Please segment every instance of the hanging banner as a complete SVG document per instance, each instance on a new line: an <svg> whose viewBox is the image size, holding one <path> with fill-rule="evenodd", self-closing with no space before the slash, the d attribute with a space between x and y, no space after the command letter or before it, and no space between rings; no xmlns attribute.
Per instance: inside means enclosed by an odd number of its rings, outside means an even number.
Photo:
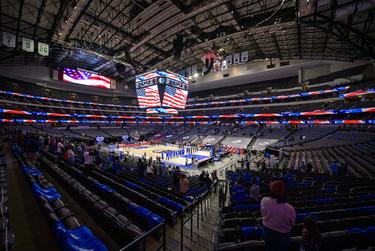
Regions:
<svg viewBox="0 0 375 251"><path fill-rule="evenodd" d="M34 52L34 40L26 38L22 38L22 50L26 51L27 52Z"/></svg>
<svg viewBox="0 0 375 251"><path fill-rule="evenodd" d="M49 45L44 43L38 42L38 53L43 56L48 56L49 54Z"/></svg>
<svg viewBox="0 0 375 251"><path fill-rule="evenodd" d="M221 70L221 62L220 61L216 61L213 65L212 71L215 72L220 72Z"/></svg>
<svg viewBox="0 0 375 251"><path fill-rule="evenodd" d="M2 45L8 47L15 48L16 46L16 35L5 32L3 32L2 41Z"/></svg>
<svg viewBox="0 0 375 251"><path fill-rule="evenodd" d="M232 60L232 55L228 55L226 58L226 61L228 66L232 65L233 61Z"/></svg>
<svg viewBox="0 0 375 251"><path fill-rule="evenodd" d="M228 69L228 65L226 60L223 60L221 63L221 70L227 70Z"/></svg>
<svg viewBox="0 0 375 251"><path fill-rule="evenodd" d="M241 62L247 62L248 60L248 51L243 51L241 54Z"/></svg>
<svg viewBox="0 0 375 251"><path fill-rule="evenodd" d="M240 62L240 53L237 53L233 54L233 64L239 64Z"/></svg>

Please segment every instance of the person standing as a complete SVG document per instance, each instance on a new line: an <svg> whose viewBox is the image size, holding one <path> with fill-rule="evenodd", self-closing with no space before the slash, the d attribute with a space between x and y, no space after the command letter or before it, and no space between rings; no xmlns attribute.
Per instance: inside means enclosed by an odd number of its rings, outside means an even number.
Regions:
<svg viewBox="0 0 375 251"><path fill-rule="evenodd" d="M314 219L310 216L311 217L306 217L304 220L304 225L302 231L302 241L300 250L303 251L319 251L321 246L321 235L317 225Z"/></svg>
<svg viewBox="0 0 375 251"><path fill-rule="evenodd" d="M250 188L250 198L252 199L256 202L258 202L260 193L260 189L259 184L258 186L255 178L252 180L252 184Z"/></svg>
<svg viewBox="0 0 375 251"><path fill-rule="evenodd" d="M90 171L92 169L93 165L93 157L89 149L90 148L86 148L83 155L84 159L84 166L86 171Z"/></svg>
<svg viewBox="0 0 375 251"><path fill-rule="evenodd" d="M73 150L73 147L71 146L69 146L66 152L66 156L67 160L69 163L69 164L74 165L75 161L75 154Z"/></svg>
<svg viewBox="0 0 375 251"><path fill-rule="evenodd" d="M59 158L61 159L63 155L64 149L64 144L60 141L62 140L58 140L57 146L57 150L56 151Z"/></svg>
<svg viewBox="0 0 375 251"><path fill-rule="evenodd" d="M180 192L184 194L188 191L189 187L189 182L187 176L185 174L181 174L180 177L180 182L179 180L180 189L179 187Z"/></svg>
<svg viewBox="0 0 375 251"><path fill-rule="evenodd" d="M285 185L283 181L279 180L271 183L270 186L271 196L263 198L260 203L263 226L263 238L265 241L267 251L287 251L289 246L290 240L290 233L295 223L296 218L296 214L295 210L293 206L286 202L286 196Z"/></svg>

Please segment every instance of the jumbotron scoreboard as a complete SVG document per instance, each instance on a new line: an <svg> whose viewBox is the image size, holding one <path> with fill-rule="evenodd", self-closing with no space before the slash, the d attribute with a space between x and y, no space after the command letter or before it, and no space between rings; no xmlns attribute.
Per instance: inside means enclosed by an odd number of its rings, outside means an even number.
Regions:
<svg viewBox="0 0 375 251"><path fill-rule="evenodd" d="M185 109L186 100L188 95L189 82L187 78L181 75L171 72L154 70L156 71L149 72L136 76L136 89L139 106L142 108L150 108L147 112L154 113L177 113L177 109Z"/></svg>

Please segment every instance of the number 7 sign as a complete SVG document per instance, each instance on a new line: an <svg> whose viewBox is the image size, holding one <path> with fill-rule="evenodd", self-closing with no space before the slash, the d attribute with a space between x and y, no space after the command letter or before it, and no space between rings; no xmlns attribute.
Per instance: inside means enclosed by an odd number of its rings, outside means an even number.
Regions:
<svg viewBox="0 0 375 251"><path fill-rule="evenodd" d="M16 46L16 36L14 34L6 33L8 32L3 32L2 41L2 45L13 48L17 47Z"/></svg>

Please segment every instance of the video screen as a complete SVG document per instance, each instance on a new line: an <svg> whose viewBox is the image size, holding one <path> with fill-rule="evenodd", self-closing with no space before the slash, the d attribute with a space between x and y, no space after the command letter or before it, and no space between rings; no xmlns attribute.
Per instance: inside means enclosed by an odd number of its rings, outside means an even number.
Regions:
<svg viewBox="0 0 375 251"><path fill-rule="evenodd" d="M111 87L111 78L105 77L95 73L88 71L80 69L76 69L68 68L65 67L63 71L62 78L63 81L87 86L95 87L105 89L110 89Z"/></svg>
<svg viewBox="0 0 375 251"><path fill-rule="evenodd" d="M165 83L166 85L163 100L162 106L164 107L168 107L180 109L185 109L186 102L188 94L188 87L189 83L188 79L180 75L175 73L167 72L166 74Z"/></svg>
<svg viewBox="0 0 375 251"><path fill-rule="evenodd" d="M189 83L188 79L178 74L170 72L160 71L152 71L136 76L136 89L140 108L148 108L161 107L168 108L185 109L185 106L188 94L188 87Z"/></svg>
<svg viewBox="0 0 375 251"><path fill-rule="evenodd" d="M163 106L168 107L181 109L185 109L186 102L188 93L188 91L171 86L167 85L165 89L164 97L163 102Z"/></svg>
<svg viewBox="0 0 375 251"><path fill-rule="evenodd" d="M158 87L157 85L152 85L150 86L145 87L137 89L136 89L139 106L142 108L159 107L160 107L160 99Z"/></svg>

